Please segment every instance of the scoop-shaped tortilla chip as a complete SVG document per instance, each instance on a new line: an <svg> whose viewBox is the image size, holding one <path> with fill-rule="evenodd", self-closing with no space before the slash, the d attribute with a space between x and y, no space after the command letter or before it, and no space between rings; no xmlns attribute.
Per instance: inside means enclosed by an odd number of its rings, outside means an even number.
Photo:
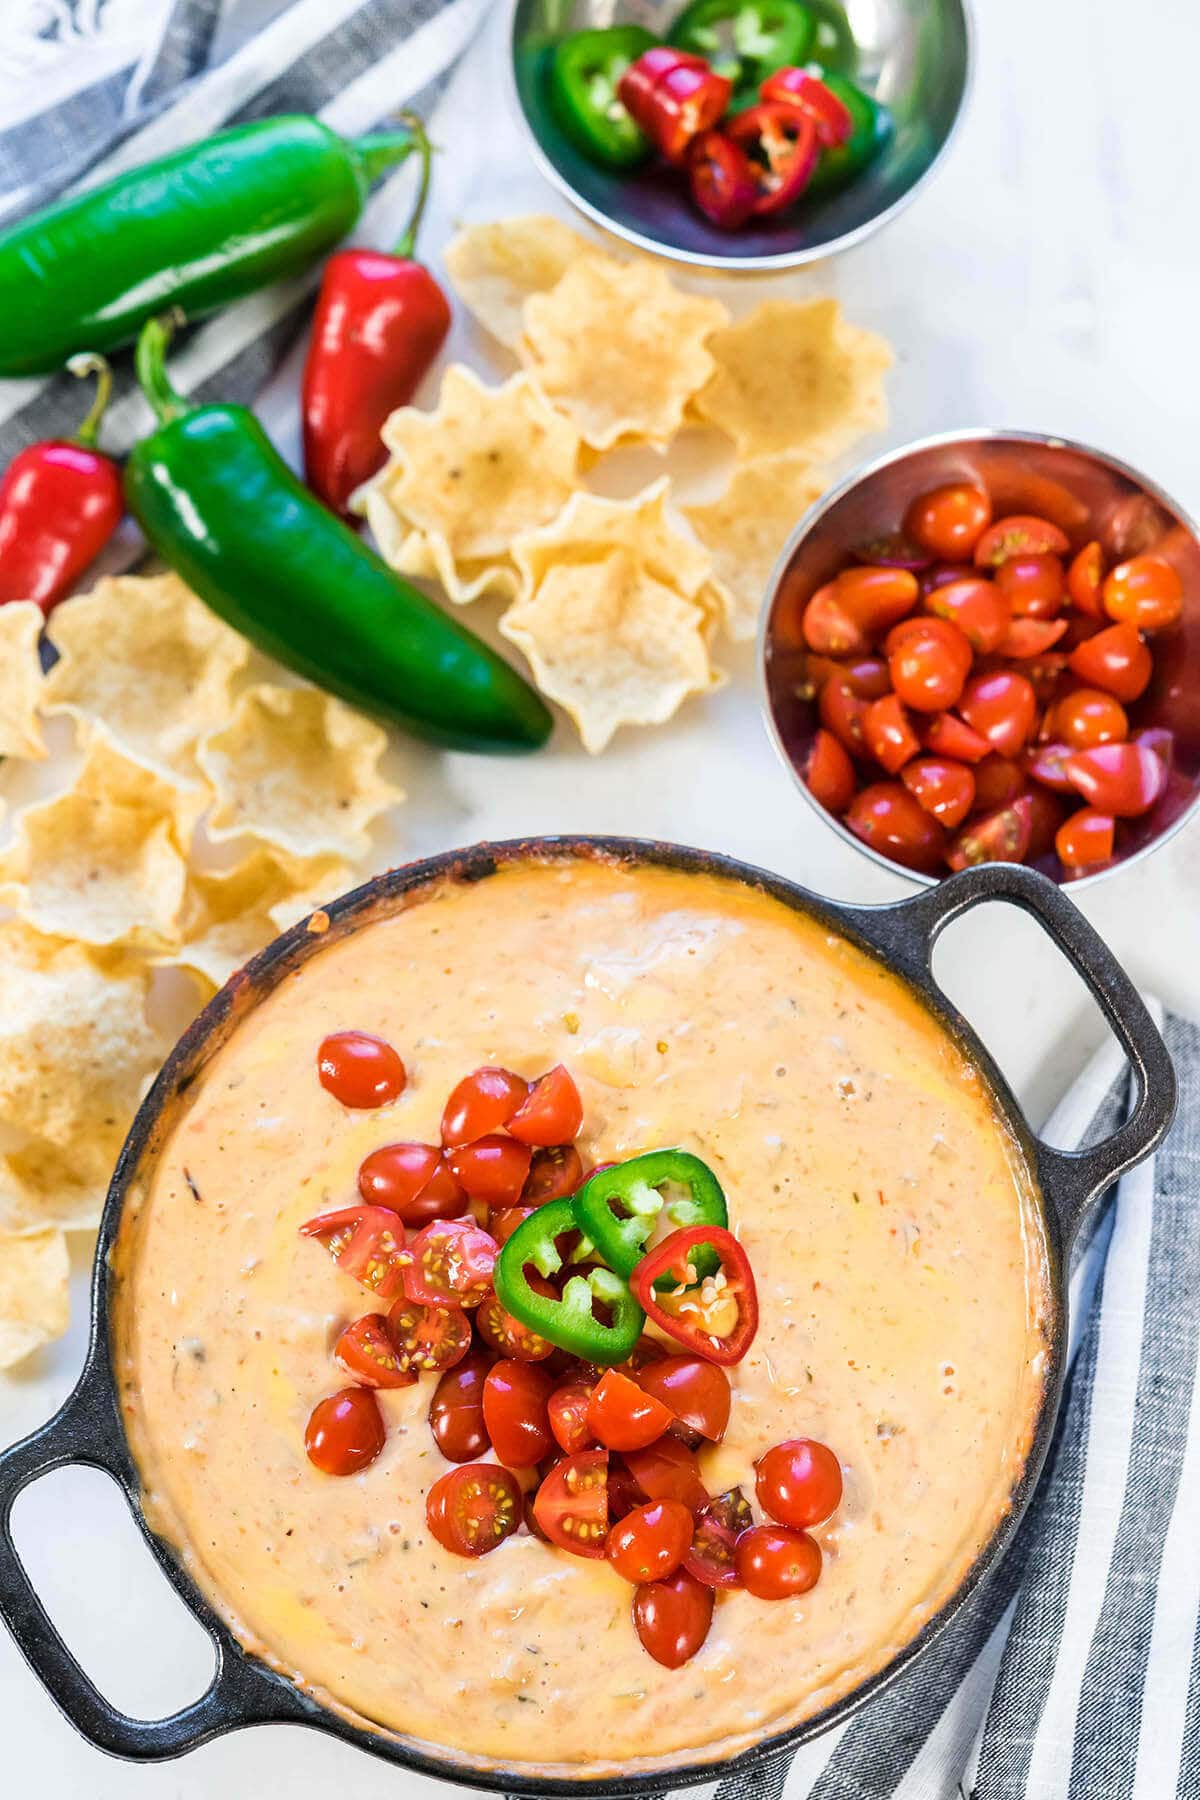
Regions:
<svg viewBox="0 0 1200 1800"><path fill-rule="evenodd" d="M257 845L241 862L225 870L193 871L189 878L183 925L183 941L168 960L195 971L216 988L284 929L320 901L334 897L354 884L353 872L347 864L333 857L299 858L284 856Z"/></svg>
<svg viewBox="0 0 1200 1800"><path fill-rule="evenodd" d="M69 1321L69 1261L66 1241L61 1231L48 1230L25 1236L0 1235L0 1369L9 1368L52 1339L62 1335Z"/></svg>
<svg viewBox="0 0 1200 1800"><path fill-rule="evenodd" d="M0 1156L0 1230L21 1233L52 1227L69 1231L94 1229L99 1221L120 1145L103 1155L98 1145L84 1139L77 1149L66 1150L38 1138Z"/></svg>
<svg viewBox="0 0 1200 1800"><path fill-rule="evenodd" d="M461 229L446 248L444 262L453 287L465 306L499 342L514 350L522 333L524 303L531 295L552 289L578 256L598 253L594 245L559 219L549 215L523 215L491 223L470 225Z"/></svg>
<svg viewBox="0 0 1200 1800"><path fill-rule="evenodd" d="M572 497L557 518L548 525L513 539L512 556L521 579L521 593L529 593L556 563L594 560L612 549L626 548L656 580L676 589L684 598L695 599L711 573L712 560L707 550L672 521L668 508L670 484L665 475L630 499L616 500L581 491Z"/></svg>
<svg viewBox="0 0 1200 1800"><path fill-rule="evenodd" d="M37 712L43 696L44 682L38 650L38 644L44 620L42 609L33 601L13 601L0 607L0 757L43 758L47 753Z"/></svg>
<svg viewBox="0 0 1200 1800"><path fill-rule="evenodd" d="M682 508L684 515L713 558L713 587L719 601L724 628L734 641L753 639L774 565L795 524L830 484L828 474L799 453L788 453L737 464L725 493L713 503Z"/></svg>

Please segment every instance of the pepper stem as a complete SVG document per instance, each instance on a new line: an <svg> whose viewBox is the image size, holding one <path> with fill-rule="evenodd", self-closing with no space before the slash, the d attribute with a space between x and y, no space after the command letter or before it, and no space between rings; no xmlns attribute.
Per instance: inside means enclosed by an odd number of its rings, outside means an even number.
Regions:
<svg viewBox="0 0 1200 1800"><path fill-rule="evenodd" d="M135 355L135 368L138 380L161 426L167 424L190 411L188 403L172 386L166 373L165 358L177 327L185 321L181 309L175 308L146 322L138 338Z"/></svg>
<svg viewBox="0 0 1200 1800"><path fill-rule="evenodd" d="M381 175L403 162L415 147L413 135L408 129L402 132L388 132L368 135L353 141L352 148L360 163L367 184L371 185Z"/></svg>
<svg viewBox="0 0 1200 1800"><path fill-rule="evenodd" d="M103 356L93 352L83 352L71 357L66 366L74 376L83 377L93 374L97 375L97 387L92 405L75 434L74 442L88 449L95 447L99 428L110 399L112 387L112 374L109 364Z"/></svg>
<svg viewBox="0 0 1200 1800"><path fill-rule="evenodd" d="M395 257L410 260L414 255L417 237L426 207L430 188L433 149L422 121L415 113L401 112L397 117L411 131L413 144L421 160L421 166L415 201L406 227L394 250Z"/></svg>

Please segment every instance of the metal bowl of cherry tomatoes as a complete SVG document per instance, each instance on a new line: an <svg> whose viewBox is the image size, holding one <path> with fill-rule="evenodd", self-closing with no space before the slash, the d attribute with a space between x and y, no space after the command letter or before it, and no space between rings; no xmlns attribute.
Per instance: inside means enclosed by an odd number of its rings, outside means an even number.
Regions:
<svg viewBox="0 0 1200 1800"><path fill-rule="evenodd" d="M1024 862L1074 889L1140 859L1179 830L1200 804L1200 537L1184 510L1143 475L1102 451L1042 434L985 430L939 435L889 453L847 477L802 518L776 566L759 633L765 713L774 742L806 799L855 849L927 886L955 870L989 861Z"/></svg>

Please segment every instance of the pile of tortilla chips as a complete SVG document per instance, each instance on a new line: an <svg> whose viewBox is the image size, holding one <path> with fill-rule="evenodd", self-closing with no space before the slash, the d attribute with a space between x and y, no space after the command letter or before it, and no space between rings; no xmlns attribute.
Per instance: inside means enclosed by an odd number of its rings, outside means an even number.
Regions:
<svg viewBox="0 0 1200 1800"><path fill-rule="evenodd" d="M283 676L170 574L110 579L55 609L46 630L59 658L46 676L37 651L43 615L31 602L0 606L0 802L7 816L0 856L0 973L0 1369L20 1359L67 1327L67 1233L94 1229L121 1141L170 1043L154 1012L166 969L179 970L192 1009L280 930L353 883L375 819L404 796L380 771L386 733L335 698ZM17 807L4 796L27 785L37 763L73 778ZM47 733L56 734L55 757L48 761Z"/></svg>
<svg viewBox="0 0 1200 1800"><path fill-rule="evenodd" d="M478 320L522 365L508 381L489 387L462 365L447 367L434 409L401 408L384 427L389 462L355 498L386 558L403 573L437 582L454 603L492 594L506 603L499 629L526 657L539 688L574 717L587 750L602 751L620 725L664 722L686 698L721 684L711 648L720 631L735 641L753 638L771 569L794 524L830 482L822 464L886 421L883 378L892 356L883 339L846 321L834 299L771 299L733 323L722 301L686 291L650 258L616 258L557 219L537 215L466 228L450 243L445 261L457 293ZM687 505L665 477L628 500L603 500L588 487L604 454L634 445L663 450L689 425L716 430L734 446L734 468L727 490L712 502Z"/></svg>

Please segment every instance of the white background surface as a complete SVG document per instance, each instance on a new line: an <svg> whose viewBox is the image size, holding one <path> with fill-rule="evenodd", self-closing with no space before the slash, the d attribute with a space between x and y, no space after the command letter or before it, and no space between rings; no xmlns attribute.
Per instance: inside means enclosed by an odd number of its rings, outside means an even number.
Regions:
<svg viewBox="0 0 1200 1800"><path fill-rule="evenodd" d="M1193 131L1195 69L1200 66L1200 10L1189 0L979 0L976 92L949 160L907 213L868 244L810 275L739 284L730 299L739 310L767 292L836 291L853 319L885 331L897 348L889 428L861 454L938 429L986 424L1045 429L1095 443L1143 469L1194 514L1200 511L1199 259L1194 224L1200 172ZM396 762L410 794L395 838L379 842L379 865L482 838L550 831L608 831L673 839L728 851L843 899L887 899L907 890L824 829L776 761L759 718L751 649L725 659L735 679L658 732L624 732L602 759L587 759L566 726L543 757L516 764L399 748ZM206 1640L153 1567L115 1489L98 1473L73 1469L29 1489L16 1508L17 1535L33 1576L84 1663L111 1699L137 1715L158 1716L200 1694L211 1666ZM229 1793L248 1800L286 1790L292 1800L309 1800L341 1785L360 1799L446 1791L308 1731L273 1726L225 1738L178 1763L141 1768L108 1761L73 1734L0 1632L0 1793L192 1799ZM1008 909L989 908L950 930L938 954L938 974L993 1048L1035 1123L1044 1116L1104 1029L1079 985L1031 923ZM563 208L529 162L507 104L498 27L473 50L436 122L440 160L425 250L434 255L458 220ZM1156 857L1080 896L1083 908L1140 983L1200 1019L1200 825L1194 824ZM69 1338L0 1383L0 1442L40 1423L69 1391L83 1355L88 1257L79 1249ZM482 340L460 324L449 349L485 367ZM266 412L285 440L286 383Z"/></svg>

